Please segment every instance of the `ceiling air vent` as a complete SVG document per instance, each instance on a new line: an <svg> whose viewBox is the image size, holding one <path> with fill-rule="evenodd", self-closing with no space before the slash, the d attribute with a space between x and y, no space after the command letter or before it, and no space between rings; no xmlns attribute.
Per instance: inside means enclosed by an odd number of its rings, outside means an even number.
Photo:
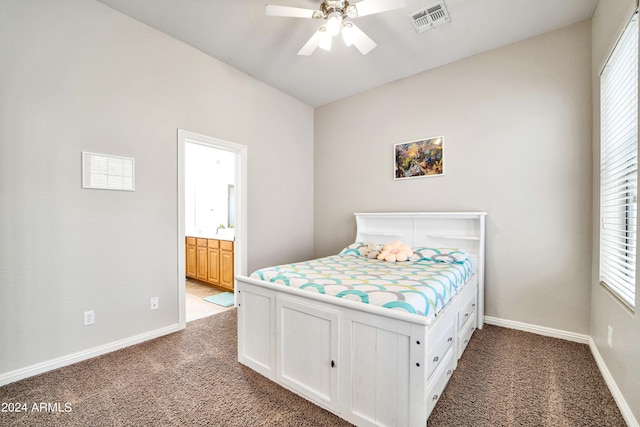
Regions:
<svg viewBox="0 0 640 427"><path fill-rule="evenodd" d="M417 11L408 16L413 25L417 33L421 33L425 31L433 28L439 25L450 21L449 15L447 11L443 0L438 1L438 2Z"/></svg>

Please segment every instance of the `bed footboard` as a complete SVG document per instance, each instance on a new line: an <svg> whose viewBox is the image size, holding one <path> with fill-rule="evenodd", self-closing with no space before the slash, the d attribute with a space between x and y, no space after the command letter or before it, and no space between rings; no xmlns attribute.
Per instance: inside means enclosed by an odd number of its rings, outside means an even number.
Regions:
<svg viewBox="0 0 640 427"><path fill-rule="evenodd" d="M459 348L460 315L475 297L477 290L475 283L469 283L431 325L426 318L350 301L340 301L336 304L335 298L244 277L237 277L238 301L238 357L240 362L268 378L358 426L425 426L428 417L457 364Z"/></svg>

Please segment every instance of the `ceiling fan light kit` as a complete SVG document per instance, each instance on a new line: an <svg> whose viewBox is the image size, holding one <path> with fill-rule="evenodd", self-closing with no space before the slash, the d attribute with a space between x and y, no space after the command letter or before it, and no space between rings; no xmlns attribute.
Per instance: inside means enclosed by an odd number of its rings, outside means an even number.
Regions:
<svg viewBox="0 0 640 427"><path fill-rule="evenodd" d="M336 11L331 13L330 13L327 19L327 30L332 37L340 33L343 20L342 14Z"/></svg>
<svg viewBox="0 0 640 427"><path fill-rule="evenodd" d="M324 19L327 23L319 28L299 51L297 55L310 56L318 47L330 51L333 37L341 33L343 40L347 46L354 45L364 56L378 45L352 22L346 20L359 17L401 8L406 6L406 0L365 0L352 4L347 0L324 0L321 4L319 10L314 10L294 7L273 5L267 4L265 10L268 16L292 17L316 19Z"/></svg>
<svg viewBox="0 0 640 427"><path fill-rule="evenodd" d="M333 34L328 30L326 26L322 26L318 31L321 33L318 45L321 49L328 51L331 49L332 43Z"/></svg>
<svg viewBox="0 0 640 427"><path fill-rule="evenodd" d="M341 32L343 40L345 44L345 45L349 47L353 45L354 36L352 24L350 22L346 22L343 26Z"/></svg>

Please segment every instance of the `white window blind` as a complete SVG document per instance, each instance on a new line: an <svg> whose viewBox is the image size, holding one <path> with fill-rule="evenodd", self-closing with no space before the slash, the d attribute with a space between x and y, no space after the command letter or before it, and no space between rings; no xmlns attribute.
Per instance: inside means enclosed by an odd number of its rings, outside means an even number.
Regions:
<svg viewBox="0 0 640 427"><path fill-rule="evenodd" d="M626 304L635 308L636 280L637 207L638 143L638 17L637 12L624 31L600 76L601 90L601 128L600 213L601 217L600 240L600 281Z"/></svg>

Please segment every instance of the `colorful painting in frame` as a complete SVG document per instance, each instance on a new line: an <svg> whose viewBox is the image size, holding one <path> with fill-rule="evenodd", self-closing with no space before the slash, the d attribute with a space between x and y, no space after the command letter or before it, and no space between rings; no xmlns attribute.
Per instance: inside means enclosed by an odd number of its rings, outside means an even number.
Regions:
<svg viewBox="0 0 640 427"><path fill-rule="evenodd" d="M444 136L438 136L425 139L396 144L394 146L395 163L394 180L424 177L440 176L444 174Z"/></svg>

